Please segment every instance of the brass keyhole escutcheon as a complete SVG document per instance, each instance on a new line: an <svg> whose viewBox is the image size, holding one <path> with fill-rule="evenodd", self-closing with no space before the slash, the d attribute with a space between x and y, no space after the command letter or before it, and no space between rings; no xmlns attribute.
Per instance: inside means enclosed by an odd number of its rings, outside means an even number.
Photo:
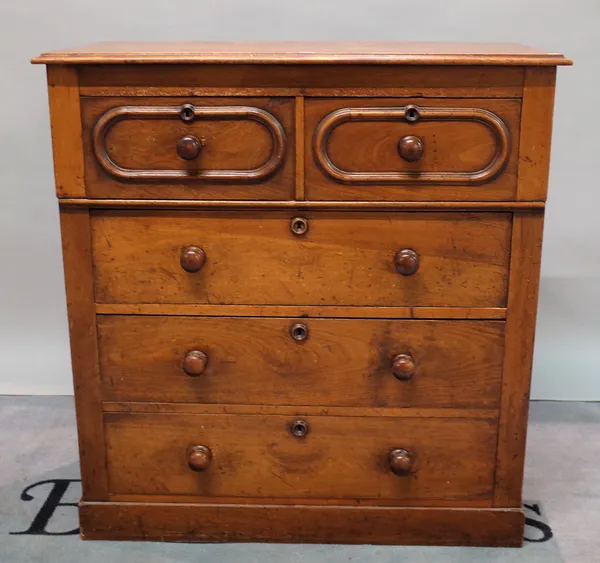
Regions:
<svg viewBox="0 0 600 563"><path fill-rule="evenodd" d="M299 419L292 422L290 426L291 431L294 436L299 437L305 437L309 431L309 425L305 420Z"/></svg>
<svg viewBox="0 0 600 563"><path fill-rule="evenodd" d="M296 217L291 220L290 227L292 233L299 236L303 235L307 233L309 227L307 219L300 217Z"/></svg>
<svg viewBox="0 0 600 563"><path fill-rule="evenodd" d="M309 330L307 325L300 323L293 324L290 330L290 333L293 339L297 341L303 341L308 338Z"/></svg>
<svg viewBox="0 0 600 563"><path fill-rule="evenodd" d="M404 111L405 119L409 122L416 122L420 117L420 111L417 105L407 105L405 108L405 113Z"/></svg>
<svg viewBox="0 0 600 563"><path fill-rule="evenodd" d="M189 104L185 104L181 106L180 115L181 119L185 122L189 122L193 121L195 117L195 113L193 105Z"/></svg>

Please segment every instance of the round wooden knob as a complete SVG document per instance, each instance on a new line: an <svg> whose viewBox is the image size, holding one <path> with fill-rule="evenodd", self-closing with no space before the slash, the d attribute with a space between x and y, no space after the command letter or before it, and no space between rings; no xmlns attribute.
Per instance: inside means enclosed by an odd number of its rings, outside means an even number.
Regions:
<svg viewBox="0 0 600 563"><path fill-rule="evenodd" d="M419 267L420 259L418 253L411 249L402 249L395 255L394 260L395 267L397 272L404 276L410 276L415 274Z"/></svg>
<svg viewBox="0 0 600 563"><path fill-rule="evenodd" d="M181 251L180 261L181 267L186 271L190 273L195 273L202 269L206 261L206 254L202 249L196 246L187 246Z"/></svg>
<svg viewBox="0 0 600 563"><path fill-rule="evenodd" d="M409 162L417 161L422 158L424 151L424 146L423 142L419 137L411 135L402 137L398 143L398 152L403 159Z"/></svg>
<svg viewBox="0 0 600 563"><path fill-rule="evenodd" d="M202 145L200 141L196 136L188 135L183 137L177 142L176 147L177 154L183 159L188 160L193 160L198 157L201 151Z"/></svg>
<svg viewBox="0 0 600 563"><path fill-rule="evenodd" d="M194 445L188 449L187 455L188 459L188 464L191 469L195 471L205 471L209 467L212 460L212 452L207 446L201 445Z"/></svg>
<svg viewBox="0 0 600 563"><path fill-rule="evenodd" d="M412 457L410 453L403 449L392 449L388 455L388 459L391 471L398 476L405 476L410 474L413 470L414 465Z"/></svg>
<svg viewBox="0 0 600 563"><path fill-rule="evenodd" d="M184 358L183 365L183 369L186 374L193 377L201 375L205 370L208 362L208 358L204 352L197 350L193 350L188 352Z"/></svg>
<svg viewBox="0 0 600 563"><path fill-rule="evenodd" d="M409 354L398 354L392 358L392 373L397 379L405 381L412 378L416 370L416 365L414 360Z"/></svg>

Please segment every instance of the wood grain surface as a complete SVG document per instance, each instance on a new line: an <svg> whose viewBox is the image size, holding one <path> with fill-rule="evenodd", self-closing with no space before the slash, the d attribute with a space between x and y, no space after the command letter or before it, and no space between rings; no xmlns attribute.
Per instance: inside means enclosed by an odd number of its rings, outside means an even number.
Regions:
<svg viewBox="0 0 600 563"><path fill-rule="evenodd" d="M219 497L218 502L224 505L230 504L247 505L263 505L270 503L277 505L326 506L336 506L342 508L347 508L363 506L374 507L397 507L398 503L396 499L381 498L375 499L350 498L346 499L335 498L331 499L296 497L259 498L243 497ZM180 495L130 494L117 494L109 493L107 502L116 503L126 502L137 503L175 503L183 507L187 505L199 503L206 504L212 504L216 501L215 497L196 495L186 495L184 501ZM489 501L484 498L476 498L472 499L426 499L402 500L402 507L419 507L461 509L470 508L489 509Z"/></svg>
<svg viewBox="0 0 600 563"><path fill-rule="evenodd" d="M295 149L296 147L295 164L296 175L295 182L295 200L305 200L305 149L304 145L305 123L305 98L302 96L297 96L295 100L295 121L294 125L295 133Z"/></svg>
<svg viewBox="0 0 600 563"><path fill-rule="evenodd" d="M299 237L290 231L291 214L282 212L268 213L100 211L91 213L95 262L96 301L100 303L193 303L226 304L366 305L501 307L505 304L511 221L510 214L474 213L304 213L310 224L308 233ZM414 276L402 276L396 271L393 258L402 248L413 248L421 257L421 266ZM179 264L181 249L189 245L200 246L206 254L206 264L199 273L189 274Z"/></svg>
<svg viewBox="0 0 600 563"><path fill-rule="evenodd" d="M511 249L511 266L509 304L506 331L506 344L502 385L501 414L501 423L499 427L495 495L494 500L495 506L506 507L517 507L521 505L527 429L527 420L529 408L529 397L534 347L535 325L537 312L544 215L540 213L522 213L515 216L513 237Z"/></svg>
<svg viewBox="0 0 600 563"><path fill-rule="evenodd" d="M182 210L205 209L221 210L226 209L277 210L285 209L298 211L309 210L336 210L419 211L503 211L526 210L542 210L546 207L544 201L420 201L357 201L347 200L325 201L285 201L280 200L266 201L231 200L202 200L130 199L90 199L84 198L76 199L66 198L58 201L61 207L78 207L102 209L175 209Z"/></svg>
<svg viewBox="0 0 600 563"><path fill-rule="evenodd" d="M506 309L499 307L484 307L480 308L464 307L396 307L330 306L325 307L317 306L242 305L177 304L121 304L96 304L96 310L97 314L120 315L165 315L221 317L225 316L240 317L256 316L279 317L347 318L398 319L404 318L411 319L506 319Z"/></svg>
<svg viewBox="0 0 600 563"><path fill-rule="evenodd" d="M560 54L541 50L514 43L422 42L303 42L296 41L270 42L179 42L102 42L76 48L49 52L33 59L32 62L49 64L64 63L86 64L111 63L242 63L265 64L286 62L295 64L312 63L366 63L389 64L438 64L461 65L481 64L500 65L550 65L571 64L570 60L566 59Z"/></svg>
<svg viewBox="0 0 600 563"><path fill-rule="evenodd" d="M110 491L114 493L199 494L211 496L342 498L396 498L401 505L401 499L492 498L497 425L495 420L385 418L381 417L305 417L310 429L306 437L298 438L290 432L291 417L275 415L163 415L106 413L105 420ZM415 467L410 475L400 477L391 472L387 459L389 450L402 447L414 457ZM213 461L205 472L195 472L188 467L187 449L194 444L206 445L212 451Z"/></svg>
<svg viewBox="0 0 600 563"><path fill-rule="evenodd" d="M147 401L283 405L330 405L396 407L496 407L499 403L504 334L504 321L418 321L306 319L100 316L98 322L100 361L105 401ZM189 377L182 369L183 359L190 350L202 351L208 358L206 369L197 377ZM410 380L400 381L392 374L392 358L398 354L409 354L415 362L415 372ZM305 322L309 329L309 338L300 344L290 337L290 327L296 322Z"/></svg>
<svg viewBox="0 0 600 563"><path fill-rule="evenodd" d="M70 209L60 211L60 220L70 342L77 422L82 488L82 499L87 500L107 500L106 450L102 420L101 390L97 343L96 316L94 311L92 254L89 213L84 209Z"/></svg>
<svg viewBox="0 0 600 563"><path fill-rule="evenodd" d="M536 200L545 201L547 195L550 160L556 74L556 68L531 68L526 70L525 77L525 87L523 95L523 118L521 126L517 200Z"/></svg>
<svg viewBox="0 0 600 563"><path fill-rule="evenodd" d="M71 67L58 65L47 68L48 92L52 137L52 145L56 194L58 198L66 197L77 198L85 196L84 173L84 159L82 143L82 122L81 118L79 85L77 71Z"/></svg>
<svg viewBox="0 0 600 563"><path fill-rule="evenodd" d="M81 534L83 539L138 540L215 542L245 542L250 541L304 543L378 544L499 546L519 547L523 544L524 514L519 510L506 510L409 508L310 506L194 504L187 505L175 504L129 503L83 503L80 507Z"/></svg>
<svg viewBox="0 0 600 563"><path fill-rule="evenodd" d="M356 64L310 64L304 65L282 64L261 65L245 64L210 65L182 65L160 64L149 65L97 64L78 67L81 95L90 96L309 96L354 96L369 97L378 96L476 98L520 98L523 91L524 67L508 67L464 66L460 67Z"/></svg>
<svg viewBox="0 0 600 563"><path fill-rule="evenodd" d="M455 408L381 407L318 406L284 405L268 405L256 404L252 405L219 403L220 404L161 402L117 402L105 401L103 405L104 412L140 413L204 414L259 414L270 415L275 414L288 415L293 417L303 415L336 416L350 417L381 416L400 418L446 418L491 419L498 418L498 408Z"/></svg>

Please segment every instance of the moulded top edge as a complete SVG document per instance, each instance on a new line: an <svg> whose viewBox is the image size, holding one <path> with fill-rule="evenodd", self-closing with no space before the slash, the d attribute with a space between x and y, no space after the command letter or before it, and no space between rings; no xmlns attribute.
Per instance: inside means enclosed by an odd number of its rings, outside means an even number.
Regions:
<svg viewBox="0 0 600 563"><path fill-rule="evenodd" d="M452 43L376 42L160 42L145 43L133 42L104 42L76 48L48 52L32 59L33 64L147 64L151 63L192 64L196 63L217 64L394 64L421 65L502 65L545 66L571 65L572 61L561 54L537 49L514 43Z"/></svg>

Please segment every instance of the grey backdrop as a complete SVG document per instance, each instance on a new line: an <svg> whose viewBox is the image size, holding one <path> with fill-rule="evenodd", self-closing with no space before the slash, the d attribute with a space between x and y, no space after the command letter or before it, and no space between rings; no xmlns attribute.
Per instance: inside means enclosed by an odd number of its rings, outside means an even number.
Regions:
<svg viewBox="0 0 600 563"><path fill-rule="evenodd" d="M67 394L72 392L57 210L54 192L44 67L28 65L29 58L43 51L101 40L334 40L512 41L562 52L575 60L575 67L559 69L550 187L545 234L539 319L535 353L533 392L535 398L599 400L600 394L600 219L596 217L600 196L598 180L600 113L596 107L600 84L600 2L596 0L498 0L487 2L479 0L371 0L364 2L353 0L218 0L3 0L0 6L0 122L2 130L0 152L0 394Z"/></svg>

